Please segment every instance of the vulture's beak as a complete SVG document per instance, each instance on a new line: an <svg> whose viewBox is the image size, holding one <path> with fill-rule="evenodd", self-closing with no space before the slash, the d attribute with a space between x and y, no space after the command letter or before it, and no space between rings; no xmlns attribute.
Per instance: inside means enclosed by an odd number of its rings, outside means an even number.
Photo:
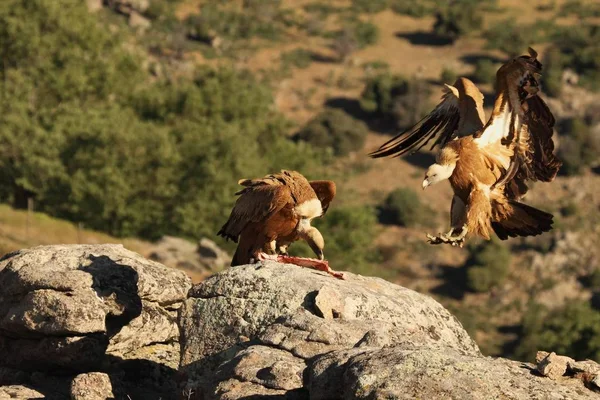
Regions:
<svg viewBox="0 0 600 400"><path fill-rule="evenodd" d="M424 191L430 184L431 184L427 178L426 177L422 183L422 187Z"/></svg>
<svg viewBox="0 0 600 400"><path fill-rule="evenodd" d="M324 245L324 240L320 232L314 227L310 227L307 231L303 232L304 234L302 235L309 246L313 251L319 260L324 260L324 255L323 251Z"/></svg>

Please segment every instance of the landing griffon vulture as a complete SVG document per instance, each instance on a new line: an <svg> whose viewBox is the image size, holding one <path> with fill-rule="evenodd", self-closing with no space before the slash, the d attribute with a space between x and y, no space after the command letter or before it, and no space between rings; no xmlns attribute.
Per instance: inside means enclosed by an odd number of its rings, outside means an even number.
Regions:
<svg viewBox="0 0 600 400"><path fill-rule="evenodd" d="M413 127L391 139L370 155L375 158L389 156L397 156L416 151L434 139L432 148L437 145L441 147L434 164L429 167L422 185L423 189L448 178L454 192L451 207L451 228L449 232L435 237L428 234L429 242L433 244L446 243L462 246L467 234L478 235L488 240L492 231L502 240L518 236L534 236L551 230L553 221L553 215L519 202L527 191L526 181L538 181L549 182L554 179L562 163L553 153L554 145L552 138L555 120L547 105L538 95L538 80L542 66L537 59L537 53L530 47L528 55L517 57L504 64L497 72L496 79L497 94L491 116L486 123L483 108L483 95L471 81L460 77L453 86L446 85L442 100L432 112Z"/></svg>
<svg viewBox="0 0 600 400"><path fill-rule="evenodd" d="M342 274L331 270L323 255L324 239L320 232L311 225L311 221L325 214L336 193L335 183L331 181L309 181L297 171L284 171L258 179L242 179L238 183L245 187L235 194L239 196L228 220L218 233L218 235L239 243L230 266L247 264L261 260L274 260L322 270L342 279ZM288 256L287 247L296 240L305 240L319 259Z"/></svg>

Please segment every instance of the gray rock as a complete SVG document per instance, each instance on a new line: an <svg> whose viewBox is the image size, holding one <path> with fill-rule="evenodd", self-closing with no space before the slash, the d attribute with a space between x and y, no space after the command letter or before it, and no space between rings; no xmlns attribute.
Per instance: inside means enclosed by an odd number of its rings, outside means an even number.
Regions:
<svg viewBox="0 0 600 400"><path fill-rule="evenodd" d="M71 384L71 400L101 400L114 399L110 378L107 374L96 372L92 373L81 374L75 377Z"/></svg>
<svg viewBox="0 0 600 400"><path fill-rule="evenodd" d="M561 377L551 380L538 374L534 366L499 358L483 357L456 319L431 298L376 278L366 278L347 273L347 280L338 280L319 272L290 265L267 263L232 268L209 279L190 290L191 296L179 310L182 352L181 371L185 377L184 398L201 400L266 398L307 399L474 399L592 399L598 397L579 379Z"/></svg>
<svg viewBox="0 0 600 400"><path fill-rule="evenodd" d="M173 393L176 385L172 379L179 362L179 330L177 326L177 313L191 286L190 279L184 273L149 260L118 245L39 246L9 254L0 261L0 366L25 371L48 374L72 374L91 371L104 371L117 374L120 380L127 380L131 376L145 388L153 385Z"/></svg>
<svg viewBox="0 0 600 400"><path fill-rule="evenodd" d="M45 395L33 389L29 388L25 386L17 385L12 385L8 386L0 386L0 400L14 400L45 399L46 397Z"/></svg>
<svg viewBox="0 0 600 400"><path fill-rule="evenodd" d="M349 353L345 351L328 353L317 360L309 378L309 389L327 381L332 387L330 393L335 394L330 399L378 399L383 398L406 399L496 399L598 399L597 395L583 386L581 381L574 379L566 379L561 382L553 381L535 374L534 366L499 358L493 358L461 354L454 349L447 348L444 350L400 345L384 348L356 349ZM336 376L343 378L337 381L333 380L327 369L338 370ZM325 398L318 395L314 398ZM313 400L312 389L310 395Z"/></svg>
<svg viewBox="0 0 600 400"><path fill-rule="evenodd" d="M566 373L568 364L574 362L574 360L568 357L556 355L557 354L553 352L549 353L542 352L538 352L536 356L537 365L536 368L539 373L550 378L555 380L560 378Z"/></svg>
<svg viewBox="0 0 600 400"><path fill-rule="evenodd" d="M367 278L348 273L345 280L337 280L324 273L291 265L270 263L231 268L194 287L180 311L180 320L182 351L181 366L186 374L193 377L188 384L188 389L196 393L213 393L205 398L218 398L224 387L236 387L219 373L216 382L213 375L202 372L228 366L234 360L245 360L257 351L264 352L264 348L254 349L248 345L254 341L292 354L285 362L291 372L303 370L306 360L326 352L368 344L383 345L399 340L409 343L437 343L465 354L480 355L478 348L456 319L436 301L428 297L377 278ZM271 390L282 390L295 381L295 390L303 390L298 381L290 378L272 359L278 359L281 352L275 351L264 361L271 364L257 369L263 372L269 370L269 385L251 367L242 374L239 365L233 378L245 388L258 386ZM230 390L227 398L237 398Z"/></svg>

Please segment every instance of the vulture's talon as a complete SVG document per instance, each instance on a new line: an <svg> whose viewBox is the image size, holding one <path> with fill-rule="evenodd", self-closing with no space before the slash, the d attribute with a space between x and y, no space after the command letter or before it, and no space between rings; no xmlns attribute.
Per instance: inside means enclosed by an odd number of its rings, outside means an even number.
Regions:
<svg viewBox="0 0 600 400"><path fill-rule="evenodd" d="M465 224L462 229L461 233L453 237L454 229L453 227L448 233L441 233L437 236L433 236L427 233L427 239L428 243L433 245L442 244L449 244L455 247L457 246L461 248L463 247L467 233L467 228Z"/></svg>

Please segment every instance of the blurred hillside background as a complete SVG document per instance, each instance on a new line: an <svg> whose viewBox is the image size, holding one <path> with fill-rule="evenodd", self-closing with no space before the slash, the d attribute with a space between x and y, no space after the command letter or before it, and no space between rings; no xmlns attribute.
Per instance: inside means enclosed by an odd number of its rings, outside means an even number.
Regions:
<svg viewBox="0 0 600 400"><path fill-rule="evenodd" d="M326 238L326 255L333 268L376 275L435 297L458 316L486 354L532 360L537 349L600 361L600 2L589 0L449 0L101 0L1 0L0 11L0 202L0 252L41 244L118 242L145 255L185 247L171 262L184 269L197 256L195 242L207 237L229 252L234 248L214 235L232 208L238 179L261 176L282 169L298 169L310 178L336 180L339 194L327 216L315 223ZM534 184L525 201L555 214L555 231L540 237L487 243L474 240L465 249L426 245L425 234L447 230L451 191L446 183L421 192L420 184L434 153L426 151L401 159L372 160L365 156L393 134L417 121L439 101L442 83L453 83L457 76L471 77L486 94L487 113L493 101L495 71L506 59L525 52L530 45L540 52L544 64L543 95L557 118L558 152L566 164L554 184ZM197 280L223 265L219 264L191 274ZM303 244L294 244L296 254L309 254ZM208 244L205 251L219 253Z"/></svg>

